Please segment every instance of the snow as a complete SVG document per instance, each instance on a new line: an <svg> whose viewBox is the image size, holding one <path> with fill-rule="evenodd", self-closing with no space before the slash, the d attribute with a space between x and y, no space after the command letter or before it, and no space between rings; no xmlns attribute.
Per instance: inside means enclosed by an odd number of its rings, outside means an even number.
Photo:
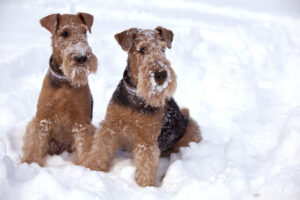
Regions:
<svg viewBox="0 0 300 200"><path fill-rule="evenodd" d="M300 22L299 1L295 0L237 1L239 0L211 1L206 0L142 1L138 0L124 1L98 1L94 0L82 1L75 0L69 1L16 0L0 2L1 23L0 42L0 200L25 199L167 199L246 200L251 199L274 200L300 200L300 78ZM71 154L65 153L55 156L48 156L46 167L42 168L35 164L20 164L22 153L22 138L27 124L35 114L37 101L43 79L48 69L48 61L51 53L49 32L38 24L41 18L51 13L76 13L80 11L93 14L95 18L92 33L88 35L89 43L99 61L98 73L89 77L90 85L94 100L94 117L93 122L96 126L103 119L109 99L121 78L126 65L126 54L116 42L113 35L132 27L153 29L159 25L172 30L175 35L171 50L166 50L166 55L177 75L177 88L175 98L179 105L188 107L193 118L200 124L204 140L198 144L192 143L190 147L181 149L180 153L171 155L170 159L161 158L157 180L159 186L142 188L136 185L134 178L135 169L129 154L120 151L108 173L94 171L72 164Z"/></svg>
<svg viewBox="0 0 300 200"><path fill-rule="evenodd" d="M82 56L86 55L89 50L90 52L90 49L86 42L86 39L84 39L84 42L81 42L81 41L71 45L67 46L65 50L64 49L64 54L62 55L67 55L73 53L71 54L75 54L74 57L77 56ZM84 37L82 36L81 36L82 38ZM59 40L60 41L63 39ZM67 43L69 42L64 42Z"/></svg>

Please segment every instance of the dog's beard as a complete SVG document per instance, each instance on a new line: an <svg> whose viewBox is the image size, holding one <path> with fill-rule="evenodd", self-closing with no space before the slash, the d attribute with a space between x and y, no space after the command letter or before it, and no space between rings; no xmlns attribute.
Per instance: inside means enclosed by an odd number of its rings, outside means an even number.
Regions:
<svg viewBox="0 0 300 200"><path fill-rule="evenodd" d="M151 105L155 107L160 107L164 105L166 99L172 97L176 89L177 84L176 79L176 74L171 68L167 67L165 69L167 72L167 77L163 84L159 84L155 81L154 74L157 69L153 68L155 67L141 67L138 75L137 94L137 95L143 97L145 100L147 105Z"/></svg>
<svg viewBox="0 0 300 200"><path fill-rule="evenodd" d="M89 55L87 60L86 63L82 64L78 64L76 63L74 58L74 54L70 53L65 56L64 57L62 66L62 70L63 72L67 77L73 87L78 87L82 86L87 85L88 81L88 75L92 73L95 73L97 69L97 59L94 54Z"/></svg>

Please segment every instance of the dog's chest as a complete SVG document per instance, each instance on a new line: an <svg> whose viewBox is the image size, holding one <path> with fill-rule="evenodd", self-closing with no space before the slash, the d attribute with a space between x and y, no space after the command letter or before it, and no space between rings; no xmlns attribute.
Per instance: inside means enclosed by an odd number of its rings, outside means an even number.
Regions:
<svg viewBox="0 0 300 200"><path fill-rule="evenodd" d="M126 87L125 83L121 81L114 93L107 111L107 120L116 124L116 130L121 133L125 140L141 143L150 141L155 143L158 142L161 152L164 153L168 151L183 135L188 122L188 117L182 114L177 104L173 98L167 99L165 107L154 107L146 105L145 101L134 94L131 94Z"/></svg>
<svg viewBox="0 0 300 200"><path fill-rule="evenodd" d="M51 118L54 120L59 121L64 124L65 122L70 120L79 121L83 120L89 122L91 117L92 109L92 98L88 86L84 88L77 89L71 88L66 84L62 85L58 88L52 87L49 83L48 78L46 77L40 96L38 104L38 112L41 118Z"/></svg>
<svg viewBox="0 0 300 200"><path fill-rule="evenodd" d="M154 113L148 114L142 113L132 109L133 108L123 106L115 103L111 103L108 108L107 114L106 116L106 120L112 122L115 129L120 134L127 140L135 141L140 140L146 141L144 142L157 140L157 138L160 133L162 127L163 113L162 109L158 110Z"/></svg>

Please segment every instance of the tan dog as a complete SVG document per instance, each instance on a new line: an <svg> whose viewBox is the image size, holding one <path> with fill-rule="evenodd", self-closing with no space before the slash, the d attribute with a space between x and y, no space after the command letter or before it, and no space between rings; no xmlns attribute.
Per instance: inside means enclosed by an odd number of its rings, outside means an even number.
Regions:
<svg viewBox="0 0 300 200"><path fill-rule="evenodd" d="M65 150L70 152L74 151L73 161L77 164L81 163L90 145L95 128L91 123L92 111L92 98L88 83L88 75L97 71L97 59L88 44L87 37L87 31L91 32L91 27L93 23L93 16L85 13L79 13L76 15L67 15L53 14L45 17L40 20L41 25L51 32L53 53L50 59L50 67L44 79L42 88L38 102L36 115L27 126L26 132L24 136L23 156L22 161L29 163L36 162L43 167L46 154L58 154Z"/></svg>
<svg viewBox="0 0 300 200"><path fill-rule="evenodd" d="M108 171L110 164L118 149L122 148L130 151L133 157L136 168L135 177L136 182L141 186L152 186L156 185L156 176L160 154L167 155L172 152L177 152L181 146L188 146L189 142L198 142L202 139L199 127L195 121L189 117L188 109L180 110L177 105L172 96L176 88L176 76L167 59L164 52L166 47L171 48L173 37L173 32L162 27L158 27L154 30L144 30L133 28L115 35L115 37L122 49L128 52L128 65L124 73L124 76L117 88L108 106L106 116L96 133L91 150L84 165L94 170Z"/></svg>

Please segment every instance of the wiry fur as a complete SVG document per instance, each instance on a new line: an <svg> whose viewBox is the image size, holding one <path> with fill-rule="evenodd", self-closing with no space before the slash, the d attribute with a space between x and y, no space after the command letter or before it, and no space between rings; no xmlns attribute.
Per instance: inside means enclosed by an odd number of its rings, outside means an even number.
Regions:
<svg viewBox="0 0 300 200"><path fill-rule="evenodd" d="M79 16L78 19L71 17L71 15L64 15L59 17L60 27L55 35L52 35L52 46L54 51L53 58L59 62L61 62L61 66L60 68L65 76L69 79L72 86L75 87L79 87L88 83L88 78L87 78L90 73L95 73L97 69L97 57L93 54L91 49L88 44L86 32L87 30L87 26L81 22ZM82 56L87 56L87 61L84 63L77 63L74 57L79 57ZM59 36L68 30L69 36L66 38ZM63 16L65 20L62 20Z"/></svg>
<svg viewBox="0 0 300 200"><path fill-rule="evenodd" d="M164 105L165 103L165 99L168 98L172 97L176 89L176 77L175 73L171 67L169 67L170 65L168 61L166 60L156 63L153 60L153 55L151 61L144 66L140 67L138 76L137 91L137 95L143 97L149 106L150 105L151 105L155 107L159 107ZM157 72L163 71L163 70L167 72L167 80L161 85L155 82L154 73Z"/></svg>
<svg viewBox="0 0 300 200"><path fill-rule="evenodd" d="M154 30L144 30L133 28L115 35L115 37L122 49L128 52L128 66L125 72L125 76L117 88L108 106L106 115L95 135L91 149L83 164L91 169L95 170L108 171L110 164L118 149L122 148L131 152L135 167L136 165L135 180L141 186L156 186L156 175L161 152L160 151L158 140L162 130L164 120L168 118L168 109L167 100L172 97L176 89L176 76L167 59L164 52L166 47L171 48L173 36L173 32L162 27L158 27ZM199 127L195 121L189 117L188 110L183 108L182 115L178 108L180 117L188 119L185 124L183 135L166 154L178 151L179 147L184 146L188 146L189 142L200 142L202 139ZM162 79L157 78L156 72L165 72L166 77ZM132 94L128 87L136 88L136 94Z"/></svg>
<svg viewBox="0 0 300 200"><path fill-rule="evenodd" d="M22 162L30 163L36 162L43 167L46 154L58 154L65 150L74 152L73 159L74 163L80 164L88 151L91 144L95 128L91 123L92 105L91 94L88 83L88 74L97 70L97 59L88 45L86 32L91 30L93 20L93 16L85 13L79 13L76 15L65 15L55 14L44 17L41 21L41 25L52 33L52 45L53 51L50 64L51 70L49 70L45 77L38 102L36 115L27 126L24 137L23 154ZM76 62L76 57L87 56L86 62ZM51 71L67 78L62 80L53 75ZM67 37L62 36L63 32L68 32Z"/></svg>

